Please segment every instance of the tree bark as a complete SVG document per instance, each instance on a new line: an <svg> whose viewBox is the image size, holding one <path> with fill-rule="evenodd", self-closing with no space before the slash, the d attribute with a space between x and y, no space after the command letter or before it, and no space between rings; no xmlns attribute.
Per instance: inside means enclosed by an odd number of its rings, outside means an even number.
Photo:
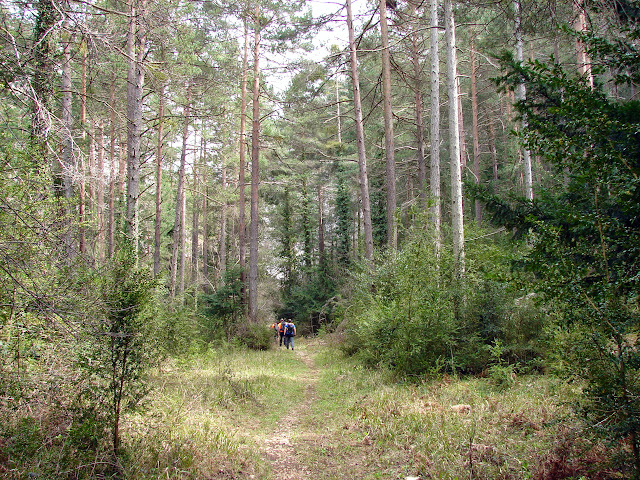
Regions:
<svg viewBox="0 0 640 480"><path fill-rule="evenodd" d="M170 294L173 299L177 293L181 294L184 290L184 280L185 240L184 236L185 228L185 188L186 156L188 145L188 134L190 114L191 92L190 82L187 86L187 98L183 113L184 117L183 122L182 147L180 162L178 173L178 181L176 199L176 207L173 233L172 252L170 272Z"/></svg>
<svg viewBox="0 0 640 480"><path fill-rule="evenodd" d="M142 120L143 93L144 73L143 67L144 51L144 35L141 20L144 10L145 0L130 0L130 10L129 29L127 39L127 50L129 58L127 89L127 211L126 220L128 237L132 244L136 257L138 253L139 231L139 220L138 216L140 189L141 150Z"/></svg>
<svg viewBox="0 0 640 480"><path fill-rule="evenodd" d="M72 104L71 55L71 39L68 39L64 42L63 51L64 62L62 66L62 76L61 80L62 98L62 124L64 131L64 147L62 160L62 185L64 198L68 200L72 198L74 193L72 172L74 168L73 161L73 127ZM69 250L71 245L67 244L67 253L72 254ZM65 21L65 25L68 29L68 21Z"/></svg>
<svg viewBox="0 0 640 480"><path fill-rule="evenodd" d="M117 179L117 162L115 150L117 138L116 137L116 121L115 117L116 105L115 88L116 78L115 71L112 76L112 82L110 92L110 150L109 155L111 166L111 170L109 186L109 217L108 240L108 254L109 258L113 257L115 250L115 199Z"/></svg>
<svg viewBox="0 0 640 480"><path fill-rule="evenodd" d="M387 0L380 0L379 4L382 51L382 71L385 136L386 171L385 181L386 193L387 223L387 246L393 250L397 249L397 227L395 218L397 202L396 190L395 157L395 149L393 116L391 94L391 71L389 41L386 4Z"/></svg>
<svg viewBox="0 0 640 480"><path fill-rule="evenodd" d="M260 67L259 69L261 32L259 7L256 11L254 38L253 94L252 103L253 110L252 127L252 151L251 166L250 239L248 293L248 305L249 321L254 324L258 322L258 307L257 303L258 295L258 200L259 174L260 132Z"/></svg>
<svg viewBox="0 0 640 480"><path fill-rule="evenodd" d="M447 76L449 111L450 163L451 185L453 252L456 265L456 273L458 277L463 276L465 271L463 216L461 166L460 149L458 99L456 42L455 27L455 19L453 9L452 0L445 0L444 4L445 16L445 32L447 48Z"/></svg>
<svg viewBox="0 0 640 480"><path fill-rule="evenodd" d="M467 164L466 133L465 135L464 120L462 98L461 85L459 80L455 83L457 83L457 90L458 112L458 133L460 145L460 151L461 171L465 171Z"/></svg>
<svg viewBox="0 0 640 480"><path fill-rule="evenodd" d="M35 161L41 161L46 165L48 156L48 148L47 144L51 122L51 106L53 95L53 75L54 71L52 55L52 31L58 17L58 12L53 0L37 0L34 36L34 50L33 54L34 60L33 89L32 134L32 142L38 155Z"/></svg>
<svg viewBox="0 0 640 480"><path fill-rule="evenodd" d="M493 115L489 111L488 116L489 132L488 130L489 138L489 148L491 153L492 159L492 168L494 185L493 189L494 193L496 192L497 182L499 178L498 173L498 157L497 153L496 140L495 127Z"/></svg>
<svg viewBox="0 0 640 480"><path fill-rule="evenodd" d="M521 63L524 61L523 45L522 19L521 14L521 4L520 0L514 0L513 3L515 22L516 52L516 60ZM531 155L529 149L523 148L522 151L523 166L524 188L525 197L531 201L533 198L533 189L532 172ZM526 99L526 88L524 83L519 83L516 90L516 101L521 101ZM527 129L527 117L523 114L521 125L522 130Z"/></svg>
<svg viewBox="0 0 640 480"><path fill-rule="evenodd" d="M219 248L220 274L221 278L224 278L224 273L226 269L227 259L227 204L226 200L227 180L226 167L223 159L221 167L221 186L223 197L221 208L220 228L219 237Z"/></svg>
<svg viewBox="0 0 640 480"><path fill-rule="evenodd" d="M64 244L66 258L69 262L75 255L74 242L70 223L73 213L69 202L74 195L73 176L76 169L74 163L73 144L74 146L73 133L72 98L71 63L71 39L67 38L64 43L63 48L63 59L61 84L62 94L62 124L64 131L64 148L62 157L61 176L63 194L66 201L64 208L64 217L62 237ZM68 20L65 20L65 28L68 28Z"/></svg>
<svg viewBox="0 0 640 480"><path fill-rule="evenodd" d="M238 183L239 188L238 211L238 233L239 265L241 273L242 293L242 304L246 302L245 294L246 278L246 260L245 262L246 229L245 210L246 212L245 189L246 151L247 147L246 134L247 103L248 63L249 33L247 20L245 18L244 27L244 43L241 92L240 140Z"/></svg>
<svg viewBox="0 0 640 480"><path fill-rule="evenodd" d="M97 162L96 185L96 198L97 220L98 233L97 238L97 253L99 261L104 261L105 257L105 225L106 227L105 216L104 189L105 183L104 160L104 124L102 120L99 120L96 133L97 137Z"/></svg>
<svg viewBox="0 0 640 480"><path fill-rule="evenodd" d="M202 267L205 286L205 290L209 292L209 259L208 255L209 245L208 206L208 179L207 156L207 144L204 135L201 138L202 169L203 197L203 234L202 246L203 268Z"/></svg>
<svg viewBox="0 0 640 480"><path fill-rule="evenodd" d="M318 251L320 262L322 263L324 259L325 251L324 224L323 198L322 189L322 185L319 184L317 188L318 202Z"/></svg>
<svg viewBox="0 0 640 480"><path fill-rule="evenodd" d="M440 166L440 70L439 47L438 0L430 0L430 39L431 43L430 47L431 63L431 88L430 107L431 105L430 130L431 143L430 152L430 191L433 204L431 208L431 219L434 231L436 256L439 257L442 243L441 224L441 189Z"/></svg>
<svg viewBox="0 0 640 480"><path fill-rule="evenodd" d="M200 199L198 193L201 184L199 176L199 170L197 162L197 152L198 148L197 137L194 136L193 169L193 208L192 221L191 244L191 278L194 285L198 279L198 270L199 232L200 210Z"/></svg>
<svg viewBox="0 0 640 480"><path fill-rule="evenodd" d="M363 219L365 253L365 257L369 262L373 262L373 239L368 179L366 153L364 138L364 131L362 114L362 110L355 38L353 23L351 0L346 0L347 14L347 26L349 38L351 74L352 80L354 100L354 109L359 170L361 200Z"/></svg>
<svg viewBox="0 0 640 480"><path fill-rule="evenodd" d="M160 274L161 240L162 197L162 166L163 162L164 130L164 97L165 87L164 83L160 85L158 95L159 104L158 109L158 139L156 161L156 181L155 210L154 247L154 279Z"/></svg>
<svg viewBox="0 0 640 480"><path fill-rule="evenodd" d="M578 68L579 73L586 79L588 85L593 88L594 84L590 58L589 58L585 44L580 39L576 39L576 48ZM575 17L574 27L577 32L582 33L587 33L588 29L586 17L584 0L573 0L573 6L576 18Z"/></svg>
<svg viewBox="0 0 640 480"><path fill-rule="evenodd" d="M79 250L82 256L86 253L86 230L85 226L86 220L86 175L84 159L83 155L79 155L79 162L78 169L80 173L79 190L79 216L80 220L79 235ZM83 149L84 148L86 137L86 88L87 66L87 59L86 46L83 41L82 46L81 79L80 106L80 124Z"/></svg>
<svg viewBox="0 0 640 480"><path fill-rule="evenodd" d="M477 62L474 42L472 40L470 51L471 75L471 89L472 111L473 148L474 156L473 166L474 178L474 183L479 186L480 182L480 148L479 137L478 114L477 81ZM478 226L480 225L482 220L482 209L480 201L476 199L475 204L475 220Z"/></svg>
<svg viewBox="0 0 640 480"><path fill-rule="evenodd" d="M88 199L89 220L93 221L95 220L96 178L95 149L95 126L93 122L90 122L88 148L88 156L89 192ZM93 237L92 242L96 239Z"/></svg>
<svg viewBox="0 0 640 480"><path fill-rule="evenodd" d="M411 50L410 54L414 77L413 82L415 105L416 133L417 153L417 172L419 195L422 200L426 200L426 168L425 157L424 134L424 120L423 116L424 102L422 88L422 68L420 64L420 54L419 37L417 31L417 27L414 25L410 34ZM416 5L414 1L410 1L410 14L412 18L416 15Z"/></svg>

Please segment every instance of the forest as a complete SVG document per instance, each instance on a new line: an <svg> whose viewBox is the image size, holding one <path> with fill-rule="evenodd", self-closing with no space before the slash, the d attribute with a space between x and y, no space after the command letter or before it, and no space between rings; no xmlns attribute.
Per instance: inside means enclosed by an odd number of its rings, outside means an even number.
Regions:
<svg viewBox="0 0 640 480"><path fill-rule="evenodd" d="M636 0L330 0L0 0L0 477L11 479L321 479L361 478L640 479L640 3ZM295 352L277 345L272 324L286 318L296 324Z"/></svg>

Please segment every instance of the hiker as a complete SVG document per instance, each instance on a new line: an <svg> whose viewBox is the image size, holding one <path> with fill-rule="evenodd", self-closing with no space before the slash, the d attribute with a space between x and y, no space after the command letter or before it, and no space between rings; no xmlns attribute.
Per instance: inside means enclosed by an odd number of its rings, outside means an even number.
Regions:
<svg viewBox="0 0 640 480"><path fill-rule="evenodd" d="M288 350L290 345L292 351L294 348L294 340L293 340L296 334L296 329L295 324L291 321L287 321L285 328L285 346L286 346Z"/></svg>
<svg viewBox="0 0 640 480"><path fill-rule="evenodd" d="M276 342L276 343L278 342L279 330L278 323L275 321L274 321L271 326L272 331L273 329L274 335L274 339Z"/></svg>
<svg viewBox="0 0 640 480"><path fill-rule="evenodd" d="M283 341L285 338L285 332L286 322L284 318L281 318L279 323L278 324L279 342L279 346L283 346Z"/></svg>

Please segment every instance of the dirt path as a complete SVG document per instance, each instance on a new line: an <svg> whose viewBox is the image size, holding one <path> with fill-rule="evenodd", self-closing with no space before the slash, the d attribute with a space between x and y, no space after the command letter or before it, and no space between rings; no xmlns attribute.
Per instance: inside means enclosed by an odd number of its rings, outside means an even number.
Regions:
<svg viewBox="0 0 640 480"><path fill-rule="evenodd" d="M286 422L279 423L275 431L265 439L263 450L265 458L271 463L275 480L300 480L314 478L313 473L306 466L301 463L296 443L302 434L308 438L309 432L303 431L302 424L305 415L310 415L313 410L313 406L317 399L317 385L320 375L319 371L310 355L304 350L296 350L295 353L308 368L300 380L306 384L305 397L298 410L299 414L294 416Z"/></svg>

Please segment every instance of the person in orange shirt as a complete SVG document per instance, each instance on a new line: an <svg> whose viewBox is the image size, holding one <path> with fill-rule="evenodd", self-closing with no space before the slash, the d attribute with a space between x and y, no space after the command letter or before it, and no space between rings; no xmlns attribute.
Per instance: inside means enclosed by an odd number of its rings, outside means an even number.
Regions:
<svg viewBox="0 0 640 480"><path fill-rule="evenodd" d="M279 323L278 324L279 342L279 346L283 346L283 341L285 338L285 330L286 322L284 318L281 318Z"/></svg>

